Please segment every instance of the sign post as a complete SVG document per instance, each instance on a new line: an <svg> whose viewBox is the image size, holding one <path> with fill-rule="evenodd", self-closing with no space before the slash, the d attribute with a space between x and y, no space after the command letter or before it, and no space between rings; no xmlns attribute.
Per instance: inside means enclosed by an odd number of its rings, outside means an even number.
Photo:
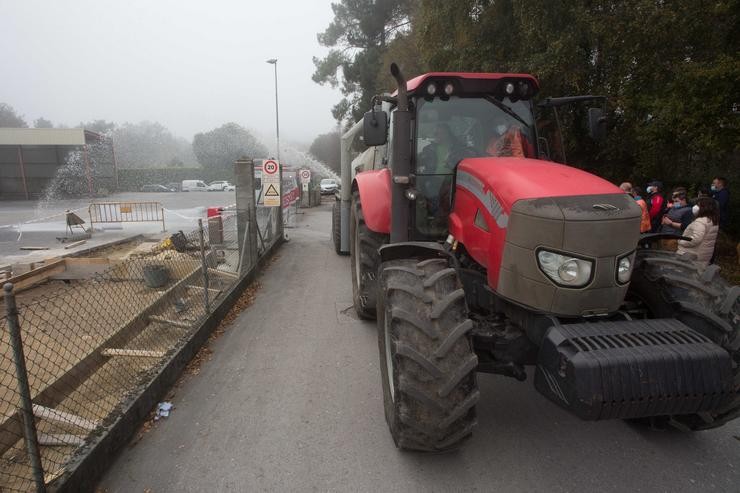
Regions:
<svg viewBox="0 0 740 493"><path fill-rule="evenodd" d="M282 204L281 193L280 166L278 161L272 159L268 159L263 162L262 185L264 192L264 201L263 205L266 207L281 207Z"/></svg>

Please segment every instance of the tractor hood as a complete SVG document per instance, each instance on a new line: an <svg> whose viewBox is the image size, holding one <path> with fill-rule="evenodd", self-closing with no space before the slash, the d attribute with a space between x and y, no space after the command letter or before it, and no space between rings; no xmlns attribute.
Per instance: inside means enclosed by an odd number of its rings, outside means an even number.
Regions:
<svg viewBox="0 0 740 493"><path fill-rule="evenodd" d="M450 230L451 234L463 244L470 255L487 270L489 286L504 298L539 311L567 317L612 313L619 308L626 292L627 284L617 282L617 263L619 259L632 255L638 243L641 210L634 199L606 180L572 167L525 158L475 158L461 161L456 174L456 192ZM583 284L569 286L553 281L539 264L538 253L541 249L589 262L591 277Z"/></svg>
<svg viewBox="0 0 740 493"><path fill-rule="evenodd" d="M471 158L463 160L458 167L458 173L462 172L473 176L483 185L483 194L494 190L495 197L504 211L509 212L516 201L536 198L615 194L625 195L620 188L601 178L573 167L535 159L503 157Z"/></svg>

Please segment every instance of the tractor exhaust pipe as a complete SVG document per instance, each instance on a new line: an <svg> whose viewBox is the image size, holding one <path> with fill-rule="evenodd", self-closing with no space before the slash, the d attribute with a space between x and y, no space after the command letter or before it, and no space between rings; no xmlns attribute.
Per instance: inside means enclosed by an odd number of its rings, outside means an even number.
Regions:
<svg viewBox="0 0 740 493"><path fill-rule="evenodd" d="M393 117L393 135L391 163L391 221L390 242L393 243L409 241L410 217L412 202L407 199L406 191L411 184L411 146L410 142L411 130L411 115L408 102L407 83L400 69L396 63L392 63L390 69L391 73L397 84L397 108Z"/></svg>
<svg viewBox="0 0 740 493"><path fill-rule="evenodd" d="M397 84L397 111L408 111L407 82L400 69L396 63L391 63L390 70L391 74L394 78Z"/></svg>

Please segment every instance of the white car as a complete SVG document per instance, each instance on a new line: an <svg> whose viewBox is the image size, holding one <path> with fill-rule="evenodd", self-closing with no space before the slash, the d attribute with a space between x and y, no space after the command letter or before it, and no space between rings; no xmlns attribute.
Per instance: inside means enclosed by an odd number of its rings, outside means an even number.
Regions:
<svg viewBox="0 0 740 493"><path fill-rule="evenodd" d="M232 184L228 184L224 189L224 191L234 191L236 190L236 186Z"/></svg>
<svg viewBox="0 0 740 493"><path fill-rule="evenodd" d="M227 181L213 181L208 185L207 190L208 191L223 191L227 189L227 187L233 186Z"/></svg>
<svg viewBox="0 0 740 493"><path fill-rule="evenodd" d="M339 185L338 185L336 180L331 178L327 178L320 181L320 188L321 194L331 194L335 192L339 189Z"/></svg>

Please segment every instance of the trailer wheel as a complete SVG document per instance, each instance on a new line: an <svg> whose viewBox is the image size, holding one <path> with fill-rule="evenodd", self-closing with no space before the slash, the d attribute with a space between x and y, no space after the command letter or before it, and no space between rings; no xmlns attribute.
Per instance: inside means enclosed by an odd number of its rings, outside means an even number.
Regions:
<svg viewBox="0 0 740 493"><path fill-rule="evenodd" d="M740 415L740 286L732 286L719 276L719 266L713 265L702 271L692 261L673 252L650 249L639 249L636 256L635 266L627 296L628 303L637 308L641 307L647 311L646 316L653 318L675 318L711 339L730 353L733 365L735 398L717 412L668 416L663 419L667 424L683 430L701 430L719 427Z"/></svg>
<svg viewBox="0 0 740 493"><path fill-rule="evenodd" d="M370 230L365 222L359 195L359 191L355 190L352 195L350 226L350 256L352 272L353 301L356 312L362 318L372 320L376 318L376 310L377 274L380 263L380 256L378 250L382 244L387 243L387 236Z"/></svg>
<svg viewBox="0 0 740 493"><path fill-rule="evenodd" d="M467 316L464 292L456 272L444 259L425 260L405 259L382 263L378 307L378 334L385 416L396 446L403 449L431 452L441 452L456 449L469 437L477 423L475 406L479 398L475 372L478 363L468 333L474 324Z"/></svg>
<svg viewBox="0 0 740 493"><path fill-rule="evenodd" d="M342 255L341 246L341 221L340 202L336 199L332 208L332 240L335 252L340 255Z"/></svg>

